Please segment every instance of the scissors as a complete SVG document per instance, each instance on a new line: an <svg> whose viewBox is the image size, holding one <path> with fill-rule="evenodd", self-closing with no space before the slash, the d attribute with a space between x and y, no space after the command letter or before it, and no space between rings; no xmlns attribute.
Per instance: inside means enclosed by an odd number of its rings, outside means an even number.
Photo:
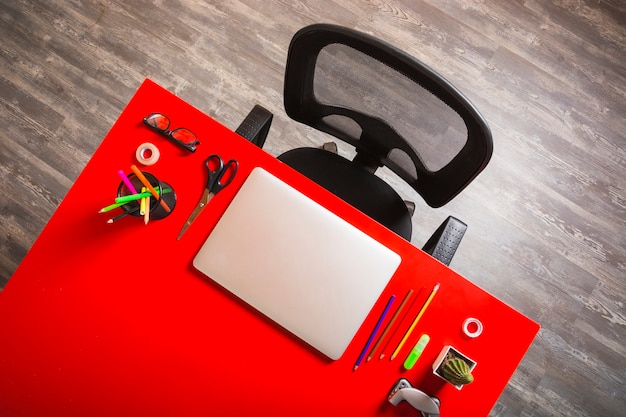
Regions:
<svg viewBox="0 0 626 417"><path fill-rule="evenodd" d="M178 241L185 232L215 195L231 183L238 169L238 160L231 159L225 163L221 157L216 154L212 154L206 159L205 163L208 173L208 178L205 189L200 200L182 228L177 238ZM223 179L226 175L226 180Z"/></svg>

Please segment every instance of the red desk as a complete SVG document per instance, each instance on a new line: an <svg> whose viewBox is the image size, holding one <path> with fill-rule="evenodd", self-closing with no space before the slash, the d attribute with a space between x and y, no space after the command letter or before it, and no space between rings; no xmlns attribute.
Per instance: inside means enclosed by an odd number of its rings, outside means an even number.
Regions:
<svg viewBox="0 0 626 417"><path fill-rule="evenodd" d="M399 376L442 400L441 414L451 416L488 414L538 331L539 326L395 235L162 88L147 80L124 110L0 296L0 416L233 416L256 415L289 416L414 416L416 412L405 403L395 408L386 401L387 393ZM263 167L396 251L403 258L401 265L340 361L328 360L229 295L191 266L193 257L253 167ZM155 166L143 168L173 186L178 196L177 206L168 218L145 225L140 219L127 217L111 225L105 222L111 215L96 213L110 203L119 183L118 168L129 172L137 146L147 140L157 145L163 154ZM425 297L437 281L442 287L396 361L372 359L355 372L351 369L391 294L401 299L410 288L423 291L394 339L398 341ZM241 161L239 172L232 184L217 195L179 242L175 237L200 196L205 182L204 160L210 152ZM442 347L450 343L477 362L474 382L459 391L431 374L431 365ZM202 141L195 155L177 147L144 126L141 119L153 110L169 115L173 127L189 127ZM428 333L432 340L411 372L402 370L403 360L422 333ZM476 339L466 338L461 331L462 322L469 316L480 318L486 330Z"/></svg>

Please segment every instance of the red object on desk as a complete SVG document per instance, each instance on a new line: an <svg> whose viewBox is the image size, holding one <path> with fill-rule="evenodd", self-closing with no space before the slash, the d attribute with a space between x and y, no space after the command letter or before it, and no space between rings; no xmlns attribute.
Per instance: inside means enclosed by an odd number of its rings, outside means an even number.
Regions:
<svg viewBox="0 0 626 417"><path fill-rule="evenodd" d="M0 295L0 416L242 416L246 415L299 416L414 416L416 412L406 402L396 407L387 402L387 393L400 377L441 400L442 416L488 415L538 331L539 326L435 260L153 82L146 80L118 119ZM240 302L193 268L191 261L253 167L261 166L391 248L401 256L403 262L342 357L336 361L329 360ZM110 204L119 184L118 169L129 173L138 145L152 141L162 152L157 165L142 168L174 187L178 200L170 216L144 225L142 219L128 216L110 225L105 221L115 213L98 214L99 209ZM439 281L441 289L395 361L373 359L352 372L355 362L391 294L401 298L410 289L431 288ZM206 185L203 161L212 153L239 160L240 170L232 184L217 195L179 242L175 238ZM473 373L476 381L460 390L432 375L431 366L443 345L452 345L478 363ZM143 125L142 118L154 111L168 115L173 125L187 127L197 135L201 143L194 154L174 145ZM402 363L421 334L428 333L432 339L412 371L405 371ZM467 317L478 317L484 325L483 334L473 340L463 335L462 326ZM419 299L394 336L399 340L422 303Z"/></svg>

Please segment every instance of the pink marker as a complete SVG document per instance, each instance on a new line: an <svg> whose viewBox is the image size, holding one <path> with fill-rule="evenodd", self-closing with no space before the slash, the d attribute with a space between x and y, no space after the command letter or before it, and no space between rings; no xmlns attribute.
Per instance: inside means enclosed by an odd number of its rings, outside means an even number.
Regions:
<svg viewBox="0 0 626 417"><path fill-rule="evenodd" d="M124 183L132 194L138 194L138 192L137 191L123 171L124 170L119 170L118 173Z"/></svg>

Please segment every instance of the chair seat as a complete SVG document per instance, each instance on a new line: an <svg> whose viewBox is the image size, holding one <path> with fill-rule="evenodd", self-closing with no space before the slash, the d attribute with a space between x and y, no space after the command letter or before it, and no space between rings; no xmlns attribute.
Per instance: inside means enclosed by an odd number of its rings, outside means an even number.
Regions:
<svg viewBox="0 0 626 417"><path fill-rule="evenodd" d="M280 160L391 230L410 242L412 231L411 215L403 199L394 191L392 187L377 176L356 165L352 162L336 154L317 148L298 148L286 152L279 156Z"/></svg>

